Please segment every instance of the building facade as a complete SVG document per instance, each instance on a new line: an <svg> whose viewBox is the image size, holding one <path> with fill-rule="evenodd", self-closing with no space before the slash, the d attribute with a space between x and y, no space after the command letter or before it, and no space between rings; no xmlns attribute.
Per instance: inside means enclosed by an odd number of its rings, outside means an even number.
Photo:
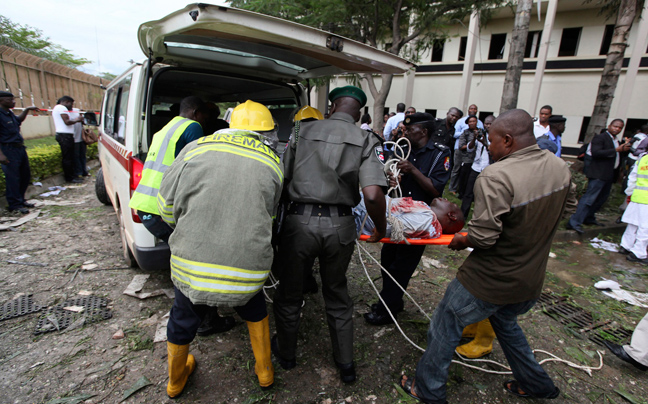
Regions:
<svg viewBox="0 0 648 404"><path fill-rule="evenodd" d="M541 0L539 18L537 2L533 6L517 106L536 117L542 105L552 105L554 114L565 115L568 119L562 145L568 152L575 152L583 140L595 102L602 71L614 29L614 19L607 19L593 3L583 4L582 0ZM449 27L447 40L437 43L433 50L422 56L415 73L395 77L384 108L394 112L397 103L403 102L421 112L426 111L443 118L449 108L455 106L465 111L470 104L478 105L481 119L492 113L497 115L499 111L514 21L514 8L504 7L495 11L492 18L480 28L477 17ZM626 130L630 133L648 121L648 51L648 14L644 8L642 21L640 9L630 32L623 68L617 87L609 118L621 118L627 121ZM627 66L631 65L631 57L640 62L635 74L628 74ZM363 85L370 99L366 111L372 113L372 100L367 86ZM537 67L545 60L544 69L536 78ZM549 40L542 37L543 30L551 33ZM330 86L346 84L342 78ZM374 122L380 121L382 117L375 117ZM542 43L547 47L543 54Z"/></svg>

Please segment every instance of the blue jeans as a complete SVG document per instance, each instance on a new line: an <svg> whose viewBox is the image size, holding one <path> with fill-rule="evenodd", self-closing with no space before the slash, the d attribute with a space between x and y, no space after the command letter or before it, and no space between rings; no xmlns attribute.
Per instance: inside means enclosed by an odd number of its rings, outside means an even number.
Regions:
<svg viewBox="0 0 648 404"><path fill-rule="evenodd" d="M587 224L595 221L595 214L603 205L607 200L609 196L612 184L612 181L605 181L597 179L589 179L587 188L585 193L580 199L575 213L570 217L569 224L573 227L579 226L584 223Z"/></svg>
<svg viewBox="0 0 648 404"><path fill-rule="evenodd" d="M417 395L426 401L444 403L446 396L446 385L449 367L455 350L459 343L464 326L489 318L501 347L512 370L514 377L525 392L539 398L546 397L554 393L555 386L549 376L537 362L522 330L517 323L517 316L525 313L535 305L537 299L514 304L496 305L480 300L474 296L455 278L449 285L443 298L433 315L428 332L428 344L425 352L419 362L416 369L415 390Z"/></svg>

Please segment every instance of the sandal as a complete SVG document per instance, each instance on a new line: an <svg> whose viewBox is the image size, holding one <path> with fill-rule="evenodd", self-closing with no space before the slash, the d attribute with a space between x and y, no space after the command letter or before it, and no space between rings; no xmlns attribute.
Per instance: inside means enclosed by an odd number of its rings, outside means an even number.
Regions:
<svg viewBox="0 0 648 404"><path fill-rule="evenodd" d="M439 402L441 401L428 401L421 398L417 396L414 390L414 383L415 383L413 379L409 379L406 375L402 375L399 381L399 387L407 394L411 397L420 402L427 404L447 404L447 401Z"/></svg>
<svg viewBox="0 0 648 404"><path fill-rule="evenodd" d="M518 397L527 398L532 398L555 399L560 395L560 391L558 387L555 387L554 391L548 395L544 397L540 397L529 394L524 392L521 388L519 384L516 380L509 380L504 383L503 386L509 393L514 395Z"/></svg>

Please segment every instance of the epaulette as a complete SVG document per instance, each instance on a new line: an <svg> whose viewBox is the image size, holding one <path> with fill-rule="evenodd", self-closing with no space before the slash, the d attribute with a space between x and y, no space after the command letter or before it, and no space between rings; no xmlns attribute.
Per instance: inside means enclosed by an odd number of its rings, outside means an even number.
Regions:
<svg viewBox="0 0 648 404"><path fill-rule="evenodd" d="M448 146L444 144L440 143L436 143L435 141L435 146L442 151L444 151L448 149Z"/></svg>

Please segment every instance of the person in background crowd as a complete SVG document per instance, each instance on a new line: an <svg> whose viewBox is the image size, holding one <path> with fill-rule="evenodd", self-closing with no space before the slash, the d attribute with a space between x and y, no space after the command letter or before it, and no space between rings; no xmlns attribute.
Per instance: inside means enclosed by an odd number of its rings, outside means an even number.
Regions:
<svg viewBox="0 0 648 404"><path fill-rule="evenodd" d="M620 153L628 151L631 145L627 143L619 144L616 137L623 129L625 123L620 119L613 119L606 131L594 136L587 149L587 153L592 159L587 170L588 184L585 194L580 198L576 211L570 218L567 228L583 234L582 224L602 225L596 219L595 215L608 199L614 178L615 169L620 165Z"/></svg>
<svg viewBox="0 0 648 404"><path fill-rule="evenodd" d="M452 170L449 187L449 191L456 194L459 186L459 172L464 151L459 148L459 139L466 129L468 129L467 119L471 116L477 116L478 108L474 103L468 107L468 115L460 119L456 122L454 127L455 131L453 135L454 139L453 146L454 151L451 159L452 163ZM477 118L477 128L482 129L484 128L482 121Z"/></svg>
<svg viewBox="0 0 648 404"><path fill-rule="evenodd" d="M83 138L83 122L78 122L74 124L74 174L75 178L84 177L88 176L86 157L87 146ZM70 119L75 120L80 116L80 111L78 108L74 108L69 114Z"/></svg>
<svg viewBox="0 0 648 404"><path fill-rule="evenodd" d="M603 341L609 350L620 359L632 365L636 368L645 372L648 368L648 312L638 324L633 333L630 344L622 346L608 341Z"/></svg>
<svg viewBox="0 0 648 404"><path fill-rule="evenodd" d="M397 113L388 120L383 131L383 136L386 141L392 140L392 138L396 135L396 131L399 123L402 122L405 117L405 111L406 107L404 103L398 103L396 109Z"/></svg>
<svg viewBox="0 0 648 404"><path fill-rule="evenodd" d="M467 150L471 151L475 149L475 158L471 166L471 170L466 183L466 188L463 195L461 208L463 215L467 218L474 200L474 193L473 191L475 182L478 176L484 169L490 165L490 155L488 149L488 132L492 123L496 118L492 115L488 115L484 121L484 128L485 134L480 137L479 135L470 143L468 145Z"/></svg>
<svg viewBox="0 0 648 404"><path fill-rule="evenodd" d="M75 119L70 118L70 114L73 110L74 100L72 97L65 95L58 100L57 104L52 111L52 117L54 122L56 134L56 139L60 146L62 157L62 164L65 181L69 183L82 183L83 179L75 178L75 150L74 125L79 122L83 122L83 117L78 115Z"/></svg>
<svg viewBox="0 0 648 404"><path fill-rule="evenodd" d="M640 158L637 164L635 164L628 178L628 185L625 191L630 200L628 205L622 217L622 221L627 223L627 227L623 235L620 246L619 252L627 255L627 260L633 262L638 262L644 264L648 264L648 256L647 252L648 242L648 154L644 153Z"/></svg>
<svg viewBox="0 0 648 404"><path fill-rule="evenodd" d="M372 122L370 114L367 113L363 115L361 119L361 129L368 131L372 131L371 124Z"/></svg>
<svg viewBox="0 0 648 404"><path fill-rule="evenodd" d="M405 111L405 116L411 115L415 113L416 113L416 109L415 108L411 106L412 107L407 108L406 113Z"/></svg>
<svg viewBox="0 0 648 404"><path fill-rule="evenodd" d="M11 111L15 106L15 98L12 93L5 91L0 91L0 165L5 176L6 196L9 211L24 214L30 213L28 209L35 206L25 200L25 193L30 182L31 176L29 161L20 127L29 112L39 110L39 108L32 106L23 109L22 113L17 116Z"/></svg>
<svg viewBox="0 0 648 404"><path fill-rule="evenodd" d="M552 107L549 105L545 105L540 108L539 115L538 119L534 123L534 134L536 138L546 134L549 130L549 123L548 119L552 114Z"/></svg>

